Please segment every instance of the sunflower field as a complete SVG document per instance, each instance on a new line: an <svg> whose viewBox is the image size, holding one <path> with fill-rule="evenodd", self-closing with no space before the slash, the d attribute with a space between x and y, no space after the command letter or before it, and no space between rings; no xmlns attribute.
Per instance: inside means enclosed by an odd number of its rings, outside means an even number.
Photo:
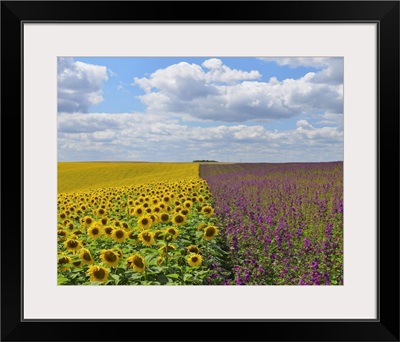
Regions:
<svg viewBox="0 0 400 342"><path fill-rule="evenodd" d="M58 194L58 222L57 226L58 246L58 285L202 285L210 278L213 264L223 265L227 251L221 248L212 201L212 197L206 181L197 176L173 181L165 181L145 183L129 186L100 188L87 191L63 192Z"/></svg>
<svg viewBox="0 0 400 342"><path fill-rule="evenodd" d="M58 162L58 193L92 190L98 188L117 187L144 184L161 180L164 181L171 181L198 176L199 165L194 163L165 163L115 162Z"/></svg>

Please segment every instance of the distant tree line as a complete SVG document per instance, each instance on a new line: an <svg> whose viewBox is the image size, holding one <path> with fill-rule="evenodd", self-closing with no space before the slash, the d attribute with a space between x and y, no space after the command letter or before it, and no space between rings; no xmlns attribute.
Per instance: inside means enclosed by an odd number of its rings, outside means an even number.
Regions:
<svg viewBox="0 0 400 342"><path fill-rule="evenodd" d="M213 160L193 160L193 162L217 162L219 161Z"/></svg>

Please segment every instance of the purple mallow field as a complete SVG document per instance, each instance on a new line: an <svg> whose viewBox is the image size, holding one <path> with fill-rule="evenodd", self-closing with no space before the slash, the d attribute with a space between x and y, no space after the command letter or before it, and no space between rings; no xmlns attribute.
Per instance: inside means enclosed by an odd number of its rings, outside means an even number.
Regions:
<svg viewBox="0 0 400 342"><path fill-rule="evenodd" d="M208 280L209 284L256 285L343 285L343 162L329 162L327 163L290 163L280 164L258 163L228 164L200 164L200 176L207 181L213 196L213 204L219 224L219 240L228 254L224 263L216 261L213 266L213 272Z"/></svg>

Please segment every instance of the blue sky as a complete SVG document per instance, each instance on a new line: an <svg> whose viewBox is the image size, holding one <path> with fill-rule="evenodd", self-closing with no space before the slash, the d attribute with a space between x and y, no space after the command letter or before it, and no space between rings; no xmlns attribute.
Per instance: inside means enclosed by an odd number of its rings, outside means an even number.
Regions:
<svg viewBox="0 0 400 342"><path fill-rule="evenodd" d="M58 161L103 161L114 160L167 161L191 161L195 159L213 159L221 161L263 162L312 161L343 160L343 59L322 57L280 58L257 58L204 56L195 58L179 57L92 57L58 58Z"/></svg>

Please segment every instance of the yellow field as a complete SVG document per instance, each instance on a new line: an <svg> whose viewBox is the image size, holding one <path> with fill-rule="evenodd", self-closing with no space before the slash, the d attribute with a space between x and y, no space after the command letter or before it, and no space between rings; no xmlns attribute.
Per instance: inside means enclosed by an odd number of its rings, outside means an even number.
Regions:
<svg viewBox="0 0 400 342"><path fill-rule="evenodd" d="M100 188L128 186L161 181L175 181L189 178L198 177L199 171L199 163L151 163L117 162L58 162L58 193L81 191Z"/></svg>

